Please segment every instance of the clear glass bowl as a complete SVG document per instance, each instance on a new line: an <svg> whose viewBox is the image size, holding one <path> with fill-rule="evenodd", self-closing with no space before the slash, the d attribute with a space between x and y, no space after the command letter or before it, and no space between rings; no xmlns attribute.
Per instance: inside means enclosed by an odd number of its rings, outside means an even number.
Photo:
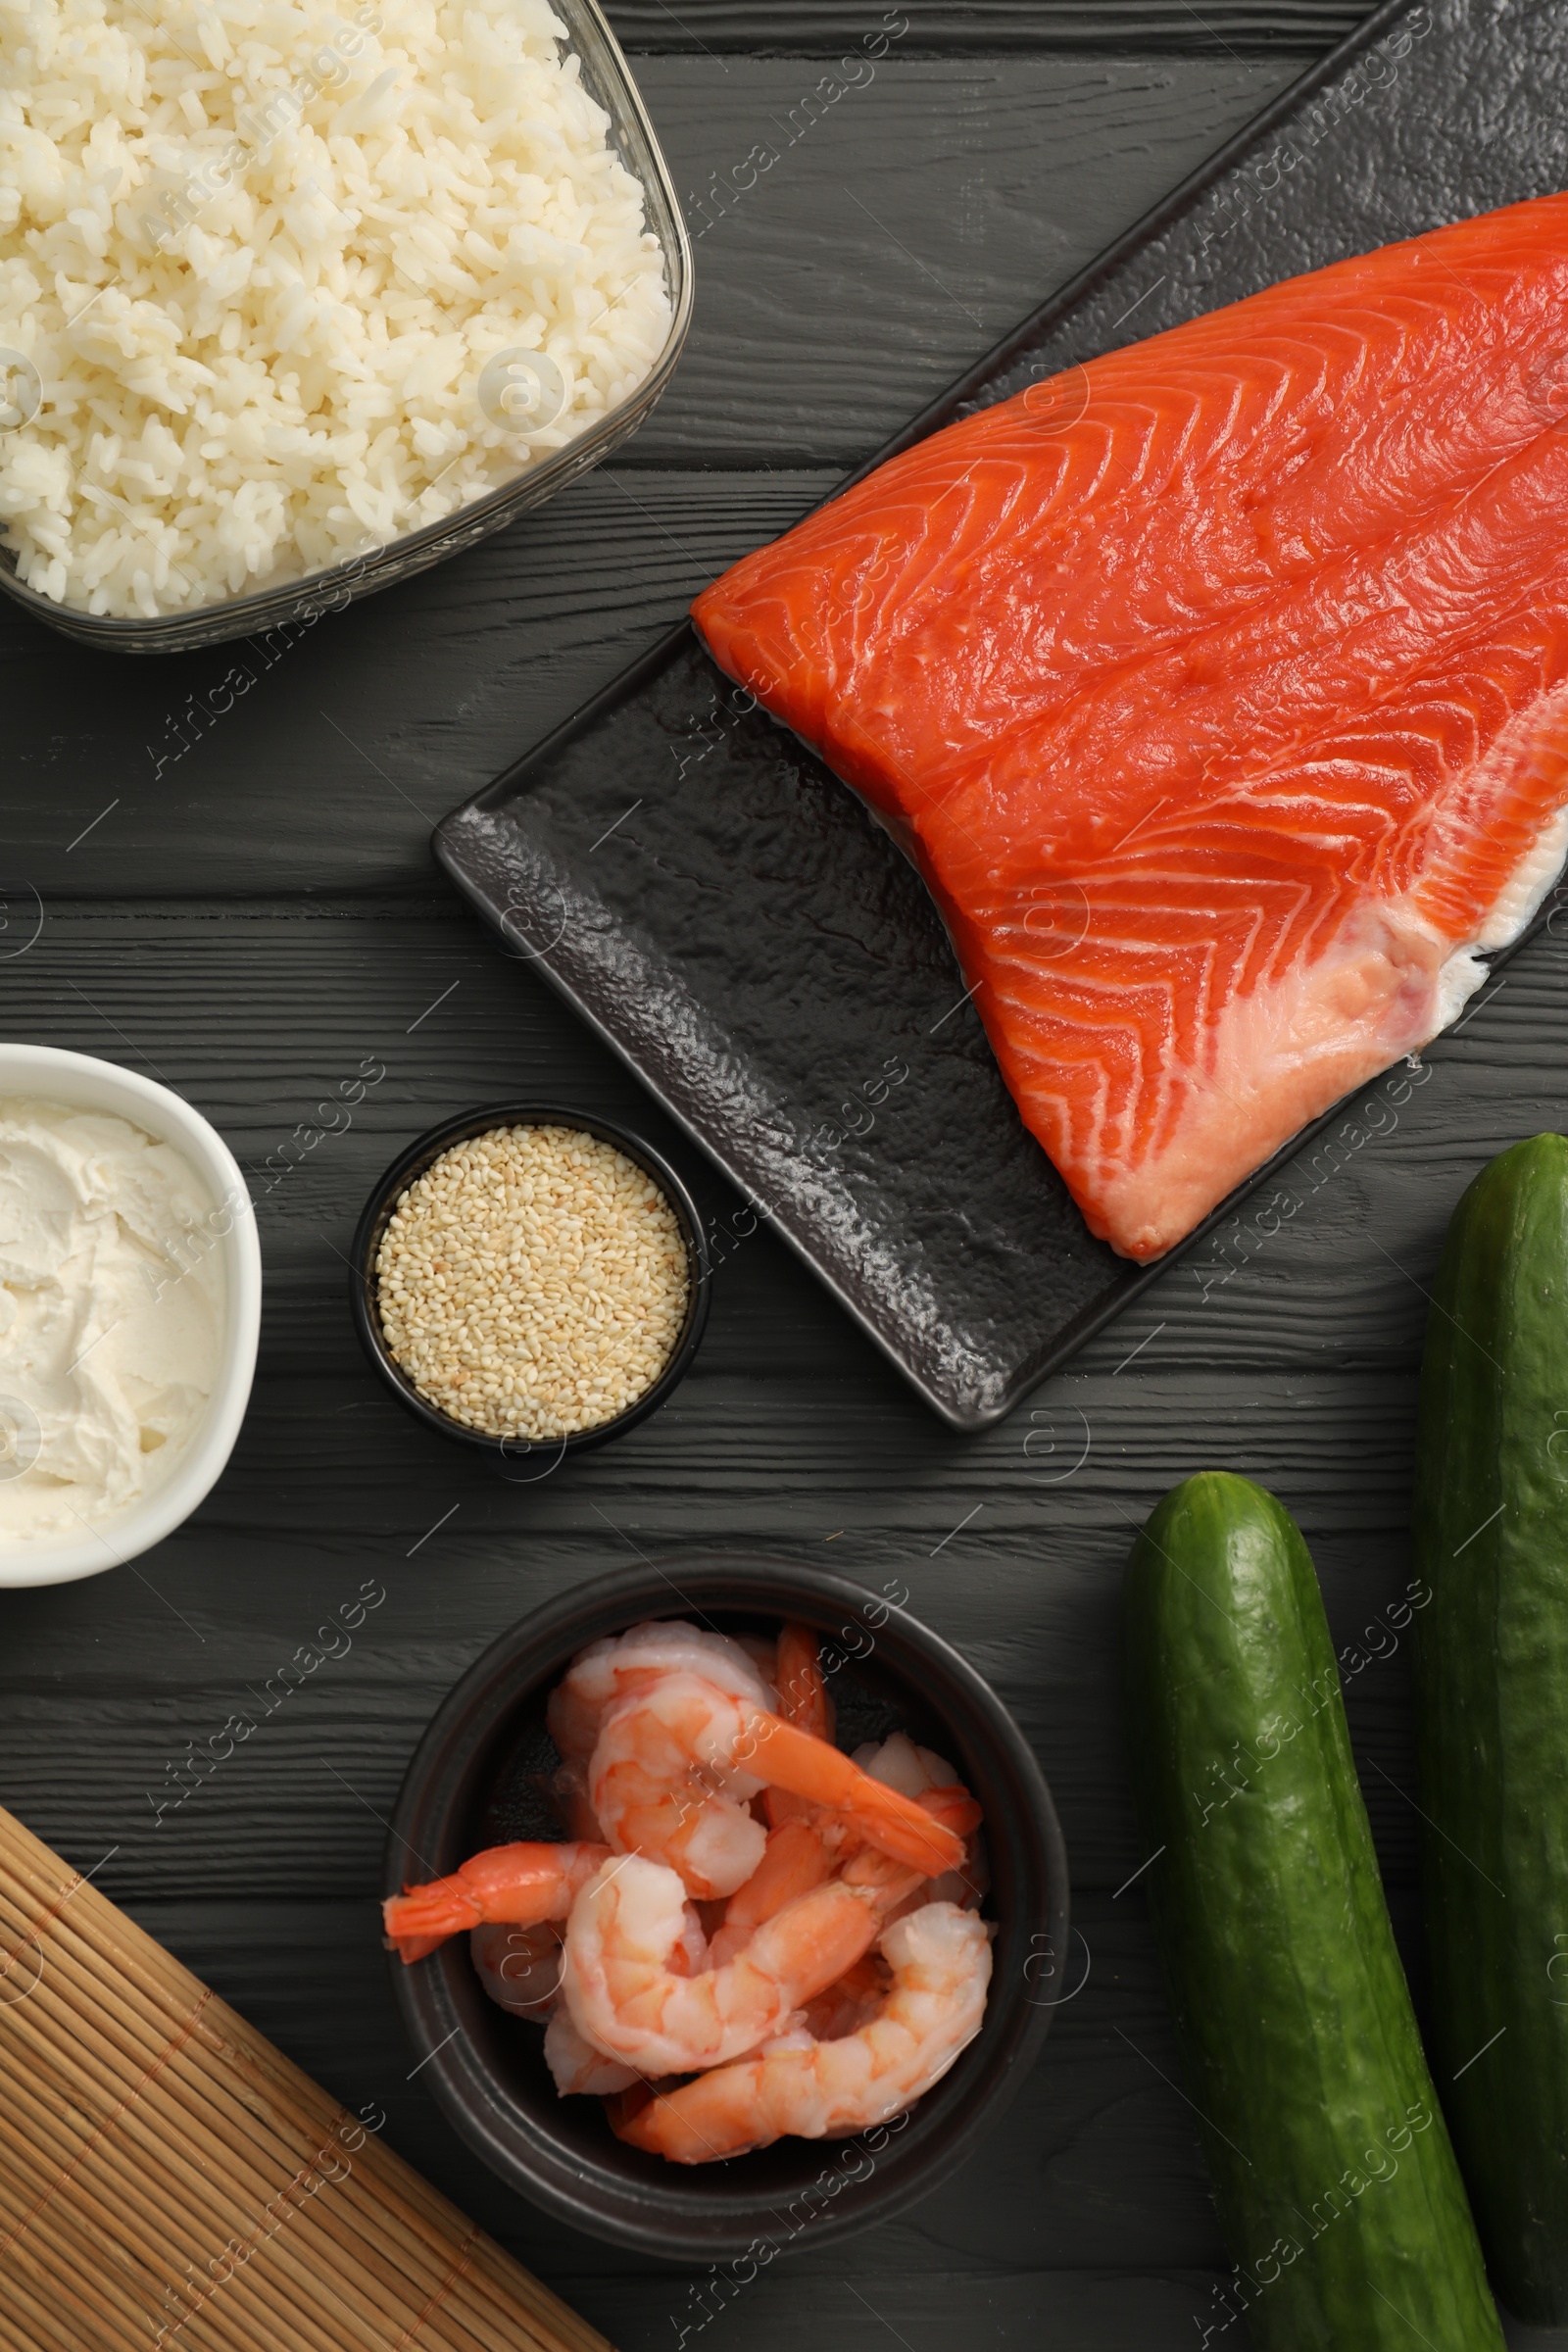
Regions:
<svg viewBox="0 0 1568 2352"><path fill-rule="evenodd" d="M667 339L648 374L629 396L573 441L452 514L388 542L368 555L245 595L151 617L100 617L60 605L18 579L15 553L0 535L0 589L46 623L82 642L133 654L175 652L229 641L291 622L310 625L325 612L342 610L354 599L395 584L486 537L552 497L605 460L636 430L668 384L689 328L693 303L692 250L670 174L626 60L596 0L550 0L568 31L564 53L578 56L583 84L610 117L610 137L622 164L644 189L646 225L659 239L671 317Z"/></svg>

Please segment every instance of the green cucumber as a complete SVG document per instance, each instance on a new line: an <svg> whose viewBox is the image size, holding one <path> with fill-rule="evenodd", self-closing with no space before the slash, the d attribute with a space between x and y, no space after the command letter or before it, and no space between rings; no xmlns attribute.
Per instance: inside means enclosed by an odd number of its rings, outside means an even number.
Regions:
<svg viewBox="0 0 1568 2352"><path fill-rule="evenodd" d="M1524 2321L1568 2324L1568 1140L1545 1133L1504 1151L1469 1187L1453 1214L1434 1288L1421 1385L1413 1514L1415 1563L1432 1595L1414 1620L1418 1756L1425 1815L1423 1879L1432 1984L1433 2060L1497 2293Z"/></svg>
<svg viewBox="0 0 1568 2352"><path fill-rule="evenodd" d="M1217 2336L1241 2314L1258 2352L1500 2352L1503 2343L1466 2196L1429 2073L1385 1901L1351 1753L1334 1655L1311 1557L1289 1513L1250 1481L1217 1471L1188 1479L1158 1505L1132 1549L1123 1595L1125 1689L1134 1796L1151 1862L1147 1880L1191 2096L1237 2276L1204 2317Z"/></svg>

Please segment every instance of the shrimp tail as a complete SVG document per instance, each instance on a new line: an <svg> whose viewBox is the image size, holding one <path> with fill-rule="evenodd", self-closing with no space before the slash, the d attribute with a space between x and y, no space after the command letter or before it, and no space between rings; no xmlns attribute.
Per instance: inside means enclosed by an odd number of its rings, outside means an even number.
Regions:
<svg viewBox="0 0 1568 2352"><path fill-rule="evenodd" d="M775 1676L779 1717L816 1738L831 1741L834 1735L834 1710L826 1690L816 1633L800 1622L790 1621L782 1627L777 1644ZM764 1790L764 1807L769 1824L774 1828L811 1813L808 1801L778 1787Z"/></svg>
<svg viewBox="0 0 1568 2352"><path fill-rule="evenodd" d="M386 1949L397 1951L405 1965L412 1965L438 1949L456 1930L444 1930L423 1935L405 1934L398 1936L387 1934L383 1939Z"/></svg>
<svg viewBox="0 0 1568 2352"><path fill-rule="evenodd" d="M982 1807L961 1785L954 1784L921 1790L914 1800L935 1819L950 1828L960 1838L967 1838L979 1827L984 1817Z"/></svg>
<svg viewBox="0 0 1568 2352"><path fill-rule="evenodd" d="M527 1927L566 1916L576 1892L609 1857L609 1848L599 1844L521 1841L481 1851L447 1877L408 1887L383 1902L383 1923L389 1943L409 1966L429 1954L450 1936L490 1923Z"/></svg>
<svg viewBox="0 0 1568 2352"><path fill-rule="evenodd" d="M868 1775L838 1749L778 1717L760 1710L749 1717L746 1764L770 1786L809 1799L814 1804L851 1815L858 1833L870 1844L931 1877L959 1867L965 1854L962 1836L916 1801Z"/></svg>
<svg viewBox="0 0 1568 2352"><path fill-rule="evenodd" d="M813 1630L792 1621L783 1626L778 1642L776 1675L780 1717L819 1739L831 1739L830 1711L821 1665L818 1640Z"/></svg>

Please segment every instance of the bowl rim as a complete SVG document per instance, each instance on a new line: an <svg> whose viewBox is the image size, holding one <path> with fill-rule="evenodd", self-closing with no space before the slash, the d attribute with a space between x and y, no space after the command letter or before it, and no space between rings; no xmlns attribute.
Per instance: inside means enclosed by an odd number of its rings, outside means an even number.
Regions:
<svg viewBox="0 0 1568 2352"><path fill-rule="evenodd" d="M211 1121L172 1089L114 1061L63 1048L0 1042L0 1097L31 1096L70 1108L117 1115L184 1152L213 1198L212 1212L227 1219L216 1238L221 1250L225 1282L224 1330L218 1376L202 1419L169 1479L86 1537L24 1553L0 1550L0 1588L23 1589L78 1581L125 1563L164 1540L198 1507L225 1468L243 1421L251 1391L260 1337L262 1259L253 1202L246 1180L232 1152Z"/></svg>
<svg viewBox="0 0 1568 2352"><path fill-rule="evenodd" d="M645 225L660 237L670 308L669 332L647 373L626 397L570 442L451 514L324 568L238 596L153 615L97 615L58 604L19 578L7 558L15 555L0 532L0 593L74 640L132 655L187 651L247 638L255 632L316 619L463 551L549 498L604 459L640 424L667 387L690 330L695 303L694 253L671 173L631 68L599 0L551 0L567 24L562 55L577 57L591 83L591 94L610 116L610 141L620 163L644 188ZM643 152L634 171L617 119L618 108Z"/></svg>
<svg viewBox="0 0 1568 2352"><path fill-rule="evenodd" d="M636 1132L598 1114L530 1100L485 1106L450 1117L414 1139L376 1181L360 1215L350 1251L350 1304L356 1331L372 1365L404 1405L436 1434L482 1449L510 1477L505 1465L542 1457L548 1465L517 1484L544 1478L567 1457L624 1434L661 1407L689 1371L705 1332L711 1303L712 1260L701 1212L686 1184L661 1153ZM399 1195L455 1144L502 1126L561 1126L587 1133L624 1152L664 1191L681 1229L688 1266L688 1301L680 1335L657 1380L617 1415L591 1428L555 1439L503 1438L465 1426L422 1396L384 1339L376 1302L374 1257Z"/></svg>
<svg viewBox="0 0 1568 2352"><path fill-rule="evenodd" d="M1032 1875L1034 1895L1021 1918L1002 1921L998 1940L1015 1961L1032 1919L1027 1954L1000 2002L996 1975L986 2022L1001 2030L988 2049L984 2033L929 2097L942 2098L947 2083L971 2083L968 2099L905 2176L859 2185L796 2230L812 2249L878 2225L933 2193L1000 2120L1038 2055L1062 1992L1071 1925L1067 1853L1050 1789L1031 1746L1004 1702L964 1656L918 1617L852 1581L781 1552L713 1550L629 1564L561 1593L510 1627L477 1657L438 1705L410 1762L391 1814L383 1852L382 1892L399 1891L415 1858L420 1870L454 1867L459 1856L438 1851L431 1830L463 1818L491 1768L509 1719L587 1642L652 1616L703 1614L700 1600L720 1613L777 1615L792 1607L829 1623L842 1612L883 1611L879 1631L898 1619L894 1674L915 1685L918 1666L937 1667L965 1701L1001 1772L1014 1774L1025 1799L1019 1820L992 1833ZM433 2096L459 2134L510 2187L561 2222L647 2256L710 2263L756 2249L761 2210L777 2221L778 2192L735 2222L711 2194L702 2212L703 2170L671 2167L617 2199L643 2211L604 2211L604 2190L575 2152L548 2143L526 2106L498 2084L466 2035L447 1971L468 1968L458 1937L413 1968L388 1951L394 1997ZM961 1757L968 1742L956 1721L944 1720ZM802 2142L834 2151L849 2141Z"/></svg>

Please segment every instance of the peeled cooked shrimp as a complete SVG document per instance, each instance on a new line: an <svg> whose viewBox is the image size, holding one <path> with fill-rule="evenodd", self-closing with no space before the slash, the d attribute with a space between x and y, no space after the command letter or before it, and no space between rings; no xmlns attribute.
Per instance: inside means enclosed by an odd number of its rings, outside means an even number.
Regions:
<svg viewBox="0 0 1568 2352"><path fill-rule="evenodd" d="M547 1725L563 1757L586 1759L593 1751L607 1711L633 1691L643 1690L667 1672L695 1672L730 1694L763 1708L772 1702L772 1688L740 1642L678 1620L639 1624L623 1635L593 1642L580 1653L560 1685L552 1691L547 1708Z"/></svg>
<svg viewBox="0 0 1568 2352"><path fill-rule="evenodd" d="M545 2027L544 2054L559 2093L613 2094L643 2080L636 2071L596 2051L579 2034L561 1998L564 1930L557 1922L526 1928L492 1922L471 1931L470 1955L484 1990L503 2010ZM707 1943L693 1908L687 1904L682 1936L671 1957L671 1967L693 1974L707 1965Z"/></svg>
<svg viewBox="0 0 1568 2352"><path fill-rule="evenodd" d="M793 1620L782 1627L777 1646L775 1665L778 1700L777 1711L782 1718L818 1738L832 1738L832 1710L821 1670L818 1639L812 1630Z"/></svg>
<svg viewBox="0 0 1568 2352"><path fill-rule="evenodd" d="M728 1764L742 1723L756 1710L748 1694L738 1698L705 1677L689 1671L669 1671L649 1688L624 1696L605 1714L588 1770L590 1801L611 1844L621 1852L637 1852L676 1870L692 1894L704 1899L730 1895L750 1879L762 1860L767 1834L748 1808L762 1783Z"/></svg>
<svg viewBox="0 0 1568 2352"><path fill-rule="evenodd" d="M448 1877L410 1886L382 1903L385 1932L407 1965L436 1949L448 1936L491 1922L527 1927L565 1918L577 1893L609 1857L607 1846L582 1842L520 1841L480 1851Z"/></svg>
<svg viewBox="0 0 1568 2352"><path fill-rule="evenodd" d="M793 1620L782 1626L775 1655L775 1678L778 1699L777 1712L783 1720L819 1739L833 1740L833 1705L828 1698L821 1667L819 1642L814 1631ZM768 1788L764 1802L769 1823L776 1828L788 1820L805 1817L811 1811L806 1800L780 1788Z"/></svg>
<svg viewBox="0 0 1568 2352"><path fill-rule="evenodd" d="M797 1897L757 1929L744 1950L722 1966L683 1976L671 1962L687 1918L684 1886L675 1871L635 1854L605 1865L572 1905L565 1940L563 1992L574 2023L591 2045L654 2078L723 2064L781 2031L795 2011L838 1980L872 1943L884 1916L885 1886L832 1881Z"/></svg>
<svg viewBox="0 0 1568 2352"><path fill-rule="evenodd" d="M484 1990L496 2004L510 2013L544 2023L558 2002L562 1971L563 1929L551 1921L526 1928L498 1921L472 1929L469 1939L470 1957Z"/></svg>
<svg viewBox="0 0 1568 2352"><path fill-rule="evenodd" d="M737 1644L751 1660L770 1693L777 1690L777 1642L757 1635L734 1636Z"/></svg>
<svg viewBox="0 0 1568 2352"><path fill-rule="evenodd" d="M857 1837L883 1852L928 1874L957 1867L963 1858L963 1834L938 1817L929 1800L947 1792L927 1791L917 1800L866 1773L833 1745L774 1716L759 1713L750 1718L736 1750L762 1782L805 1797L827 1812L845 1815ZM960 1788L958 1796L973 1805Z"/></svg>
<svg viewBox="0 0 1568 2352"><path fill-rule="evenodd" d="M470 1957L483 1987L491 1999L510 2013L544 2025L559 2010L563 1966L564 1927L556 1921L525 1928L504 1923L489 1923L470 1931ZM679 1971L693 1975L709 1964L707 1940L693 1906L687 1905L687 1924L670 1964Z"/></svg>
<svg viewBox="0 0 1568 2352"><path fill-rule="evenodd" d="M934 1817L929 1807L862 1772L837 1748L692 1673L675 1670L622 1699L605 1716L589 1769L589 1793L608 1839L620 1850L644 1852L679 1870L692 1894L705 1898L735 1891L760 1863L766 1836L747 1808L764 1786L786 1788L817 1807L845 1815L857 1837L930 1875L959 1866L963 1858L963 1836Z"/></svg>
<svg viewBox="0 0 1568 2352"><path fill-rule="evenodd" d="M679 1870L690 1892L704 1899L727 1895L750 1877L761 1858L764 1834L745 1803L761 1784L750 1781L743 1793L706 1749L707 1693L716 1693L721 1711L765 1709L773 1694L755 1658L736 1641L677 1621L646 1624L583 1650L550 1699L547 1718L552 1735L569 1762L588 1757L587 1801L607 1839L621 1851L641 1851ZM694 1770L708 1765L707 1786L694 1780Z"/></svg>
<svg viewBox="0 0 1568 2352"><path fill-rule="evenodd" d="M974 1913L935 1901L894 1923L880 1935L879 1950L892 1972L892 1985L874 2020L839 2039L814 2039L806 2033L789 2033L774 2046L741 2062L717 2066L698 2080L653 2099L636 2114L612 2118L621 2139L671 2161L694 2164L732 2157L769 2144L786 2133L810 2138L863 2130L904 2112L939 2081L981 2028L992 1967L988 1930Z"/></svg>
<svg viewBox="0 0 1568 2352"><path fill-rule="evenodd" d="M835 1858L823 1835L805 1819L786 1821L768 1835L765 1853L754 1874L729 1899L723 1922L710 1941L710 1964L720 1966L745 1947L759 1927L791 1900L828 1880Z"/></svg>
<svg viewBox="0 0 1568 2352"><path fill-rule="evenodd" d="M634 2068L606 2057L584 2039L564 2004L551 2015L544 2037L544 2054L559 2094L564 2097L577 2093L609 2095L628 2088L642 2080Z"/></svg>
<svg viewBox="0 0 1568 2352"><path fill-rule="evenodd" d="M871 2023L882 2009L891 1985L891 1973L876 1952L868 1952L837 1982L800 2011L800 2027L816 2041L838 2040Z"/></svg>
<svg viewBox="0 0 1568 2352"><path fill-rule="evenodd" d="M589 1800L609 1841L622 1851L641 1851L679 1870L691 1893L705 1900L732 1892L750 1877L761 1859L763 1835L748 1806L764 1786L788 1790L814 1805L848 1808L858 1836L933 1872L961 1862L961 1841L907 1801L877 1787L825 1740L768 1711L773 1692L741 1643L677 1621L648 1623L582 1651L548 1703L550 1731L568 1761L588 1752ZM801 1629L790 1629L787 1659L810 1642ZM813 1647L809 1666L816 1679L813 1720L823 1704ZM791 1684L790 1704L808 1705Z"/></svg>
<svg viewBox="0 0 1568 2352"><path fill-rule="evenodd" d="M882 1743L865 1743L851 1759L866 1773L913 1798L966 1840L964 1857L957 1865L927 1883L924 1900L952 1900L966 1908L978 1904L990 1882L981 1845L982 1810L946 1760L929 1749L917 1746L906 1734L895 1734Z"/></svg>

